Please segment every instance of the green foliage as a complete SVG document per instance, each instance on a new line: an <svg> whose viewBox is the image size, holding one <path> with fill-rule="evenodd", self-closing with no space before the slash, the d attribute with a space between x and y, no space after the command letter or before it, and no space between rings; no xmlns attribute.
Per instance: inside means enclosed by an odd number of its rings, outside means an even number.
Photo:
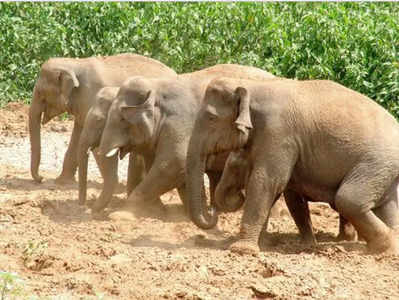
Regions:
<svg viewBox="0 0 399 300"><path fill-rule="evenodd" d="M12 299L16 299L21 296L22 296L23 292L23 281L16 273L8 272L4 272L0 271L0 300Z"/></svg>
<svg viewBox="0 0 399 300"><path fill-rule="evenodd" d="M15 100L23 100L29 102L36 77L41 64L50 57L62 56L81 57L96 55L110 55L123 52L134 52L158 59L179 72L188 72L219 63L235 63L257 66L280 76L302 79L332 79L371 97L399 117L399 6L394 3L0 3L0 103Z"/></svg>

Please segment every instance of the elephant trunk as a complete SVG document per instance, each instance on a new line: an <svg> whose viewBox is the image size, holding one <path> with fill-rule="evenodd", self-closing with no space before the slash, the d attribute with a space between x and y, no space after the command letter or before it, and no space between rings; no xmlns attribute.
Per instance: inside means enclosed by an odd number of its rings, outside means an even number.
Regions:
<svg viewBox="0 0 399 300"><path fill-rule="evenodd" d="M31 148L31 174L33 178L36 182L41 182L43 178L39 174L39 168L41 157L41 137L40 132L41 128L41 124L40 124L43 111L43 104L37 93L36 86L33 95L32 103L29 112L29 128Z"/></svg>
<svg viewBox="0 0 399 300"><path fill-rule="evenodd" d="M80 141L78 151L78 169L79 181L78 179L79 185L79 202L78 200L79 205L83 205L86 203L87 193L87 181L88 159L89 155L88 153L90 146L87 142L83 141L84 140L85 140L83 135L82 134Z"/></svg>
<svg viewBox="0 0 399 300"><path fill-rule="evenodd" d="M186 196L192 221L199 227L203 229L208 229L212 228L217 224L218 218L215 208L211 206L209 210L206 201L206 197L204 192L204 185L205 157L202 153L202 146L199 146L192 138L188 151L186 173Z"/></svg>
<svg viewBox="0 0 399 300"><path fill-rule="evenodd" d="M215 203L218 209L219 210L225 212L234 212L238 210L244 205L245 197L241 189L234 187L229 187L225 185L222 185L219 183L215 191Z"/></svg>

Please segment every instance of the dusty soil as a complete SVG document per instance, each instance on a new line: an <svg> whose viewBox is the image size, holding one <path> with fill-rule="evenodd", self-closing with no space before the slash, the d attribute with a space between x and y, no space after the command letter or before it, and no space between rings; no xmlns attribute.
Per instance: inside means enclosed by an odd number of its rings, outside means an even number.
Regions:
<svg viewBox="0 0 399 300"><path fill-rule="evenodd" d="M236 233L239 227L241 212L223 215L219 221L218 228L207 232L199 230L185 217L180 201L175 191L163 195L162 199L166 206L166 213L162 216L141 217L132 222L115 222L93 219L88 208L79 206L77 202L77 185L57 186L53 180L61 170L62 159L71 130L71 121L54 120L44 127L42 137L44 166L40 169L46 180L41 184L34 183L29 175L30 152L27 130L27 106L12 103L0 112L0 271L15 273L22 282L17 293L13 287L5 291L8 298L21 299L34 295L42 299L262 299L399 299L399 257L367 254L364 242L335 242L334 238L337 233L338 218L336 213L323 204L311 204L312 219L319 243L316 247L306 248L301 244L293 220L283 211L280 217L270 219L269 234L260 240L262 252L256 257L236 255L227 250L203 245L203 237L215 240L221 240ZM89 197L91 201L100 193L101 181L94 166L90 175L93 180L89 186ZM113 208L122 204L126 196L121 187L113 200ZM0 290L5 286L0 277Z"/></svg>

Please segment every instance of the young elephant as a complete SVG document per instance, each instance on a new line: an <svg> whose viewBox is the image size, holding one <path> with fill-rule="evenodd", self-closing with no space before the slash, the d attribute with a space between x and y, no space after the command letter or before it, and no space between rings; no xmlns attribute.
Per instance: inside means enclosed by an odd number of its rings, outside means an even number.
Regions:
<svg viewBox="0 0 399 300"><path fill-rule="evenodd" d="M143 155L146 167L148 166L148 173L132 192L129 197L129 205L120 211L112 213L109 217L113 219L133 219L132 210L136 209L138 203L148 203L141 208L162 205L159 201L155 204L152 200L157 199L164 193L174 188L178 189L180 197L184 203L184 171L188 144L195 118L203 98L206 87L210 80L221 75L239 78L249 78L269 80L276 78L269 73L255 68L236 65L218 65L206 69L188 74L180 75L178 79L147 79L143 77L134 77L127 80L118 92L117 99L111 106L99 149L100 153L110 157L118 152L125 153L131 150ZM215 182L223 169L224 162L228 155L221 155L208 162L211 194L216 186Z"/></svg>
<svg viewBox="0 0 399 300"><path fill-rule="evenodd" d="M81 135L78 148L79 176L79 204L82 205L86 203L87 185L87 179L88 159L89 151L92 150L103 179L103 189L98 201L97 200L92 208L95 212L104 208L97 205L101 203L108 203L112 196L115 188L118 182L118 157L116 156L109 158L97 155L97 153L94 149L99 145L109 109L119 90L119 87L104 87L97 93L95 102L87 114ZM128 184L127 183L128 193L141 181L144 171L144 166L142 160L139 156L131 152L129 161Z"/></svg>
<svg viewBox="0 0 399 300"><path fill-rule="evenodd" d="M244 205L245 197L243 190L249 177L251 168L250 167L248 158L246 156L247 154L244 148L236 151L231 152L228 157L225 164L222 176L215 190L215 204L219 211L234 212ZM302 196L302 200L299 207L295 198L292 202L289 193L284 193L284 197L286 199L286 204L295 221L299 221L306 219L300 216L303 214L309 214L308 201L313 201L310 198ZM351 241L356 239L356 232L352 225L341 216L340 215L339 224L339 233L336 240L347 240ZM305 243L315 244L316 240L313 232L306 232L307 229L312 228L311 221L309 218L310 225L306 224L297 224L298 229L300 230L301 236ZM276 202L275 204L272 209L276 208ZM267 227L268 220L266 220L266 227ZM298 218L295 216L299 214Z"/></svg>
<svg viewBox="0 0 399 300"><path fill-rule="evenodd" d="M187 156L186 174L187 196L193 221L201 228L207 228L218 220L213 208L209 211L201 196L201 189L204 166L207 158L210 154L244 148L251 167L249 178L246 187L246 197L239 239L230 246L233 251L245 253L258 251L258 236L274 202L282 192L289 192L290 202L301 203L304 196L313 200L327 202L352 224L360 235L365 239L370 250L378 252L398 253L399 248L394 233L399 221L397 192L399 172L399 127L396 121L387 111L370 99L356 92L331 81L299 81L285 80L269 82L259 82L221 78L211 82L208 86L202 107L197 116ZM300 224L307 224L306 232L311 232L309 215L296 216Z"/></svg>
<svg viewBox="0 0 399 300"><path fill-rule="evenodd" d="M64 112L68 112L74 116L74 126L70 142L65 156L61 175L56 180L57 184L73 181L77 166L77 149L83 125L87 114L95 100L95 96L100 89L106 86L120 86L124 80L130 76L138 75L159 76L177 76L174 71L158 61L140 55L130 54L120 54L115 56L103 57L77 58L51 58L42 65L39 76L34 87L33 97L29 113L29 125L31 148L31 173L34 181L41 182L42 178L39 174L39 168L41 156L40 131L40 123L45 124L54 117Z"/></svg>

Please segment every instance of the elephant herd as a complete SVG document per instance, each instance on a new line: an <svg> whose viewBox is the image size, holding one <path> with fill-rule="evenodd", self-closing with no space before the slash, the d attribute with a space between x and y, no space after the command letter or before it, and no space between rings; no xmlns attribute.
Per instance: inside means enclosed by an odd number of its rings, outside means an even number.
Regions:
<svg viewBox="0 0 399 300"><path fill-rule="evenodd" d="M107 215L111 219L131 219L138 210L157 211L162 208L161 195L176 188L187 213L199 228L212 229L217 223L219 213L244 209L240 231L229 250L241 253L253 254L259 252L258 239L263 227L267 224L271 209L282 193L304 243L316 243L307 202L314 201L327 203L340 214L340 239L352 239L355 233L366 241L370 252L399 254L397 231L399 225L398 194L399 166L399 127L397 121L384 109L369 98L332 81L324 80L292 80L278 77L257 68L232 64L221 64L190 73L179 74L159 61L136 54L120 54L115 56L82 58L51 58L42 65L34 90L29 116L29 124L31 147L31 175L36 182L42 181L39 171L41 153L40 126L63 112L74 115L74 125L70 142L64 158L62 172L55 181L60 184L73 181L77 168L79 173L79 203L84 206L86 199L88 159L89 151L93 153L103 179L103 190L91 208L93 215L103 214L111 199L118 182L118 159L130 154L127 181L127 205ZM204 173L209 177L210 201L205 198Z"/></svg>

